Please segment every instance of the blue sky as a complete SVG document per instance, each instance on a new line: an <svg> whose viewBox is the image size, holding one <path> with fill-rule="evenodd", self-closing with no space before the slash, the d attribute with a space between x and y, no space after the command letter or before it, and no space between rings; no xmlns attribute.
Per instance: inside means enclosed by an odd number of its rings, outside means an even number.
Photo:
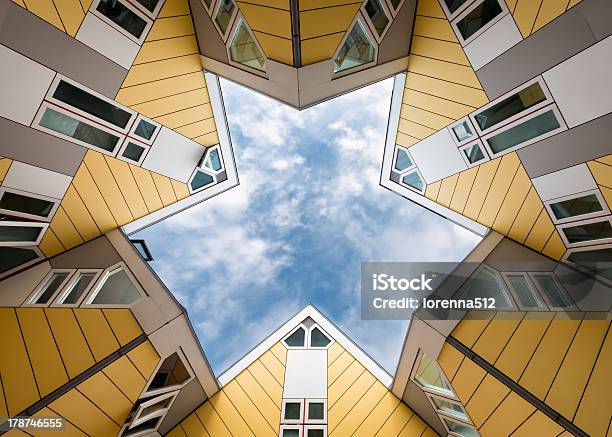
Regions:
<svg viewBox="0 0 612 437"><path fill-rule="evenodd" d="M137 237L145 239L155 258L152 266L186 308L214 371L218 375L308 303L313 303L390 373L394 372L407 326L407 321L364 321L360 319L359 281L361 261L460 261L479 240L477 236L379 186L379 177L392 88L391 78L300 112L228 81L221 82L241 186L140 232Z"/></svg>

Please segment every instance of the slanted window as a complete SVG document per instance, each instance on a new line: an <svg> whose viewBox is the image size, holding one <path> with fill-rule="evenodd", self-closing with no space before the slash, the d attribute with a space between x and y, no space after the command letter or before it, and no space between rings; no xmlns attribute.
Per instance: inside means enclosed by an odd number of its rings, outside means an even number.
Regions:
<svg viewBox="0 0 612 437"><path fill-rule="evenodd" d="M334 72L339 72L347 70L373 62L375 58L375 49L366 32L360 20L356 20L354 24L347 36L334 60Z"/></svg>
<svg viewBox="0 0 612 437"><path fill-rule="evenodd" d="M6 273L18 267L23 265L24 267L42 256L33 249L14 247L0 247L0 274Z"/></svg>
<svg viewBox="0 0 612 437"><path fill-rule="evenodd" d="M124 4L118 0L100 0L96 8L99 13L106 17L112 22L131 35L136 39L140 40L148 24L146 20L145 20Z"/></svg>
<svg viewBox="0 0 612 437"><path fill-rule="evenodd" d="M450 415L462 420L469 420L467 415L461 404L457 402L453 402L445 399L433 396L429 396L437 411L443 413Z"/></svg>
<svg viewBox="0 0 612 437"><path fill-rule="evenodd" d="M292 347L305 347L305 329L300 326L291 334L284 340L287 346Z"/></svg>
<svg viewBox="0 0 612 437"><path fill-rule="evenodd" d="M204 164L206 167L214 171L218 171L222 170L222 165L218 148L212 148L209 152Z"/></svg>
<svg viewBox="0 0 612 437"><path fill-rule="evenodd" d="M544 307L526 274L520 273L505 273L504 276L518 304L520 309L529 310L534 310L543 309Z"/></svg>
<svg viewBox="0 0 612 437"><path fill-rule="evenodd" d="M45 278L41 285L30 299L27 304L38 305L46 305L65 282L71 274L71 271L59 271L57 272L53 272Z"/></svg>
<svg viewBox="0 0 612 437"><path fill-rule="evenodd" d="M401 180L403 184L421 193L424 193L425 185L419 173L415 170L403 176Z"/></svg>
<svg viewBox="0 0 612 437"><path fill-rule="evenodd" d="M93 284L99 273L98 271L79 271L75 276L75 277L61 294L57 301L57 304L64 305L75 305L79 303L81 299Z"/></svg>
<svg viewBox="0 0 612 437"><path fill-rule="evenodd" d="M146 148L145 147L130 141L129 141L121 153L121 156L125 158L130 161L137 163L139 163L141 159L144 155Z"/></svg>
<svg viewBox="0 0 612 437"><path fill-rule="evenodd" d="M190 182L190 187L194 192L203 188L207 186L215 183L215 180L213 176L200 170L196 170L195 174Z"/></svg>
<svg viewBox="0 0 612 437"><path fill-rule="evenodd" d="M448 9L448 11L452 14L457 11L460 7L468 1L469 0L444 0L444 3Z"/></svg>
<svg viewBox="0 0 612 437"><path fill-rule="evenodd" d="M307 420L325 420L325 402L318 402L308 401L308 413Z"/></svg>
<svg viewBox="0 0 612 437"><path fill-rule="evenodd" d="M463 142L469 139L474 135L470 126L467 121L464 121L452 127L453 134L459 143Z"/></svg>
<svg viewBox="0 0 612 437"><path fill-rule="evenodd" d="M314 327L311 331L310 336L310 346L317 348L323 348L328 346L332 342L318 327Z"/></svg>
<svg viewBox="0 0 612 437"><path fill-rule="evenodd" d="M464 154L464 158L467 162L469 166L480 163L488 158L483 151L480 143L476 142L477 143L470 144L461 148L461 152Z"/></svg>
<svg viewBox="0 0 612 437"><path fill-rule="evenodd" d="M589 222L576 225L563 227L561 228L562 234L567 243L571 245L577 245L594 241L612 239L612 226L609 219L601 221L593 220Z"/></svg>
<svg viewBox="0 0 612 437"><path fill-rule="evenodd" d="M263 55L245 22L241 19L233 36L229 50L230 52L230 58L235 62L260 71L265 71L265 59Z"/></svg>
<svg viewBox="0 0 612 437"><path fill-rule="evenodd" d="M603 214L608 212L608 210L600 199L597 193L588 194L569 197L561 200L553 201L548 203L549 209L556 220L555 221L560 223L570 221L569 219L580 218L582 219Z"/></svg>
<svg viewBox="0 0 612 437"><path fill-rule="evenodd" d="M436 362L431 359L427 355L423 354L416 372L413 379L424 389L454 397L453 390L447 382Z"/></svg>
<svg viewBox="0 0 612 437"><path fill-rule="evenodd" d="M322 426L312 425L307 425L304 429L306 434L305 437L325 437L326 435L326 427L321 425Z"/></svg>
<svg viewBox="0 0 612 437"><path fill-rule="evenodd" d="M145 140L151 140L158 126L148 121L141 118L138 122L137 126L134 132L135 135Z"/></svg>
<svg viewBox="0 0 612 437"><path fill-rule="evenodd" d="M482 30L485 26L502 13L502 8L500 5L498 0L484 0L470 11L458 21L457 20L456 26L460 34L465 42Z"/></svg>
<svg viewBox="0 0 612 437"><path fill-rule="evenodd" d="M40 218L49 218L58 201L54 201L14 192L5 190L0 195L0 209L9 214L13 213L13 214L27 218L39 219Z"/></svg>
<svg viewBox="0 0 612 437"><path fill-rule="evenodd" d="M191 379L191 375L184 362L176 351L164 359L157 371L151 380L147 389L147 394L158 393L178 388Z"/></svg>
<svg viewBox="0 0 612 437"><path fill-rule="evenodd" d="M297 426L282 426L281 429L281 437L301 437L301 427Z"/></svg>
<svg viewBox="0 0 612 437"><path fill-rule="evenodd" d="M138 399L131 411L127 419L129 421L120 436L145 435L144 431L155 431L172 405L179 391L177 390L172 392L163 394L150 398L144 398Z"/></svg>
<svg viewBox="0 0 612 437"><path fill-rule="evenodd" d="M364 6L366 13L378 35L378 36L382 36L390 21L387 15L383 6L379 0L367 0Z"/></svg>
<svg viewBox="0 0 612 437"><path fill-rule="evenodd" d="M489 267L483 266L475 275L468 280L466 286L460 294L459 297L466 299L483 298L493 298L495 301L495 309L514 309L513 302L509 296L500 278L497 273Z"/></svg>
<svg viewBox="0 0 612 437"><path fill-rule="evenodd" d="M136 287L128 275L126 271L121 265L110 270L104 275L93 294L88 299L87 303L95 305L127 305L131 304L142 297L140 291Z"/></svg>
<svg viewBox="0 0 612 437"><path fill-rule="evenodd" d="M156 8L160 1L161 0L135 0L139 3L148 11L152 13L154 12Z"/></svg>
<svg viewBox="0 0 612 437"><path fill-rule="evenodd" d="M215 21L219 27L222 35L226 34L232 15L234 11L235 7L233 0L221 0L220 4L215 17Z"/></svg>
<svg viewBox="0 0 612 437"><path fill-rule="evenodd" d="M480 435L474 427L464 423L456 421L446 417L441 416L443 422L446 428L451 432L457 435L464 437L480 437Z"/></svg>
<svg viewBox="0 0 612 437"><path fill-rule="evenodd" d="M395 164L394 168L401 172L413 166L414 165L411 159L409 153L404 149L400 147L397 148Z"/></svg>
<svg viewBox="0 0 612 437"><path fill-rule="evenodd" d="M573 301L557 280L554 274L545 272L541 273L532 273L531 276L536 286L547 301L551 309L565 309L573 307L574 305Z"/></svg>
<svg viewBox="0 0 612 437"><path fill-rule="evenodd" d="M39 243L45 230L47 229L48 225L47 223L26 222L0 220L0 246L19 246L37 244Z"/></svg>
<svg viewBox="0 0 612 437"><path fill-rule="evenodd" d="M304 403L304 399L284 399L283 402L282 411L281 422L286 423L302 423L303 419Z"/></svg>

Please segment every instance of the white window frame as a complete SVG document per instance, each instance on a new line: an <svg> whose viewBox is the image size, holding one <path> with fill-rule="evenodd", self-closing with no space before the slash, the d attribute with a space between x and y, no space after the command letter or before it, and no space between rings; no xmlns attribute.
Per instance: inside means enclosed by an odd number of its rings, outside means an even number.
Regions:
<svg viewBox="0 0 612 437"><path fill-rule="evenodd" d="M165 0L160 0L153 11L150 11L143 5L137 0L133 1L133 5L137 8L143 13L151 20L155 20L159 14L161 10L161 9L165 3Z"/></svg>
<svg viewBox="0 0 612 437"><path fill-rule="evenodd" d="M314 325L310 327L311 328L307 330L306 347L307 349L320 350L324 350L329 349L334 342L333 338L319 325L315 323ZM330 342L327 346L321 347L316 347L311 345L311 336L312 332L315 328L319 329L330 341Z"/></svg>
<svg viewBox="0 0 612 437"><path fill-rule="evenodd" d="M218 1L213 1L214 5L212 9L211 19L217 31L226 45L234 25L234 23L238 14L238 6L235 0L231 0L234 5L227 28L225 33L222 32L217 22L216 18L220 9L223 0L216 0Z"/></svg>
<svg viewBox="0 0 612 437"><path fill-rule="evenodd" d="M416 165L409 151L406 147L396 144L392 164L392 171L398 174L402 174L409 171L411 169L416 167ZM397 156L399 152L400 149L403 149L408 155L412 163L412 165L403 170L399 170L396 168Z"/></svg>
<svg viewBox="0 0 612 437"><path fill-rule="evenodd" d="M400 174L400 181L399 181L401 185L411 190L420 194L424 195L426 190L427 184L420 171L415 165L414 167L405 171ZM423 189L419 190L403 182L403 178L412 172L416 172L420 178L423 183Z"/></svg>
<svg viewBox="0 0 612 437"><path fill-rule="evenodd" d="M289 425L299 425L303 424L304 420L305 410L305 400L303 399L283 398L282 402L281 417L281 423ZM300 403L300 419L285 419L285 408L287 403Z"/></svg>
<svg viewBox="0 0 612 437"><path fill-rule="evenodd" d="M180 390L176 390L174 391L165 393L142 402L138 407L127 429L135 427L149 420L157 418L163 418L172 406ZM145 415L143 415L145 409L165 401L169 399L169 404L165 407L161 408ZM152 429L157 429L157 425L156 427Z"/></svg>
<svg viewBox="0 0 612 437"><path fill-rule="evenodd" d="M45 98L46 101L54 104L62 109L67 110L69 114L75 114L79 115L88 123L94 122L105 127L115 134L119 134L127 135L139 114L135 111L97 92L90 89L75 81L58 74L57 74L50 87ZM106 102L131 115L124 129L85 111L81 110L53 97L53 95L59 85L60 81L68 83Z"/></svg>
<svg viewBox="0 0 612 437"><path fill-rule="evenodd" d="M0 227L35 227L41 229L36 239L32 241L0 241L0 246L13 247L30 246L38 246L40 243L49 226L49 222L39 222L17 221L0 221Z"/></svg>
<svg viewBox="0 0 612 437"><path fill-rule="evenodd" d="M537 312L538 311L548 311L548 308L544 299L540 294L538 289L532 281L527 272L500 272L501 275L505 283L506 287L512 295L513 300L521 311ZM509 276L522 276L533 293L532 294L534 298L539 305L539 308L530 307L526 307L522 306L518 294L512 285L510 281Z"/></svg>
<svg viewBox="0 0 612 437"><path fill-rule="evenodd" d="M556 226L557 230L558 230L563 242L567 248L584 247L590 247L610 243L612 243L612 237L601 239L592 240L584 242L572 243L569 242L563 230L563 229L578 226L590 224L599 222L608 221L612 227L612 216L606 216L604 217L599 217L562 224Z"/></svg>
<svg viewBox="0 0 612 437"><path fill-rule="evenodd" d="M85 298L89 293L98 280L103 271L102 269L78 269L68 278L67 282L63 283L56 294L50 306L55 307L79 307ZM69 304L63 303L62 300L66 298L80 278L80 275L86 273L92 273L96 275L94 277L90 282L75 304Z"/></svg>
<svg viewBox="0 0 612 437"><path fill-rule="evenodd" d="M360 10L352 21L335 51L331 59L331 73L332 79L348 75L371 67L372 66L377 64L378 60L378 45L377 40L366 21L366 19ZM337 72L334 71L335 60L353 28L359 22L374 50L374 57L373 61Z"/></svg>
<svg viewBox="0 0 612 437"><path fill-rule="evenodd" d="M459 289L453 296L455 298L461 296L480 273L483 270L487 270L495 275L498 283L503 290L505 295L510 302L511 308L495 308L494 311L514 311L518 310L518 305L514 298L513 293L508 288L500 272L486 264L482 264L473 272ZM470 311L492 311L487 309L476 309Z"/></svg>
<svg viewBox="0 0 612 437"><path fill-rule="evenodd" d="M458 398L453 389L448 379L443 371L440 367L436 359L431 358L425 354L422 350L419 350L415 362L415 364L410 375L410 380L425 393L434 394L442 398L458 401ZM436 389L423 386L416 378L421 362L424 356L427 356L437 367L439 373L446 383L451 389L452 395L447 393L443 393Z"/></svg>
<svg viewBox="0 0 612 437"><path fill-rule="evenodd" d="M500 128L482 136L481 138L488 153L493 159L499 157L517 150L557 134L558 133L567 130L567 126L556 104L550 103L549 105L541 108ZM528 140L524 142L496 153L493 152L487 140L490 138L495 136L520 124L551 110L554 114L557 120L559 127L550 131Z"/></svg>
<svg viewBox="0 0 612 437"><path fill-rule="evenodd" d="M310 330L306 328L303 324L300 324L290 331L287 335L283 337L282 341L284 346L288 349L307 349L308 347L310 335ZM292 335L294 333L300 328L304 330L305 332L304 345L302 346L291 346L286 343L286 339Z"/></svg>
<svg viewBox="0 0 612 437"><path fill-rule="evenodd" d="M226 50L228 58L228 62L232 65L238 68L253 74L266 78L268 78L266 65L267 66L268 59L248 23L244 18L241 12L239 12L233 22L232 26L229 32L229 36L226 43ZM231 52L231 45L239 28L241 23L244 23L246 28L264 59L264 71L262 71L239 62L232 59Z"/></svg>
<svg viewBox="0 0 612 437"><path fill-rule="evenodd" d="M574 300L561 283L558 278L554 272L546 271L540 272L527 272L534 286L538 291L540 295L545 302L548 307L551 311L577 311L578 309L575 304ZM553 304L550 299L546 291L540 286L538 282L535 278L537 276L546 276L552 279L555 284L558 288L560 292L571 304L570 306L566 307L560 307Z"/></svg>
<svg viewBox="0 0 612 437"><path fill-rule="evenodd" d="M216 174L214 174L211 170L200 167L196 167L189 178L187 183L188 189L191 194L199 192L215 185L219 182ZM205 173L213 177L213 182L200 188L194 190L191 185L191 183L195 177L198 171Z"/></svg>
<svg viewBox="0 0 612 437"><path fill-rule="evenodd" d="M0 189L0 200L6 191L7 192L23 196L46 201L51 202L54 204L51 209L48 216L46 217L39 215L24 213L4 208L0 208L0 213L9 216L39 221L50 222L59 207L61 200L54 198L9 187L1 186Z"/></svg>
<svg viewBox="0 0 612 437"><path fill-rule="evenodd" d="M130 2L125 0L117 0L126 7L145 21L146 25L142 33L138 38L114 22L96 9L98 5L102 0L93 0L89 10L89 12L97 17L114 29L137 44L142 45L151 29L153 22L152 18L144 13Z"/></svg>
<svg viewBox="0 0 612 437"><path fill-rule="evenodd" d="M406 0L401 0L398 5L397 8L394 8L393 3L392 5L391 0L380 0L382 1L386 1L388 10L392 12L391 13L394 19L396 17L399 11L402 7L405 1Z"/></svg>
<svg viewBox="0 0 612 437"><path fill-rule="evenodd" d="M90 289L89 293L82 302L82 306L98 308L129 308L138 302L143 298L148 296L127 266L124 262L120 262L105 269L98 278L97 282ZM123 269L130 280L140 294L140 298L130 304L96 304L92 302L95 298L110 275L118 269Z"/></svg>
<svg viewBox="0 0 612 437"><path fill-rule="evenodd" d="M328 435L327 425L325 424L305 424L304 426L304 430L303 437L308 437L308 431L311 430L323 430L323 437L327 437Z"/></svg>
<svg viewBox="0 0 612 437"><path fill-rule="evenodd" d="M487 24L482 27L468 38L464 39L456 24L460 21L478 6L486 0L477 0L466 7L451 20L451 25L460 43L464 47L482 34L498 22L505 16L510 13L504 0L496 0L501 8L501 12Z"/></svg>
<svg viewBox="0 0 612 437"><path fill-rule="evenodd" d="M199 166L197 167L201 168L205 168L209 173L219 174L225 171L224 161L220 145L216 144L207 148ZM209 157L211 152L216 149L218 153L221 166L220 170L215 170L211 168L206 167L205 164Z"/></svg>
<svg viewBox="0 0 612 437"><path fill-rule="evenodd" d="M439 0L440 5L442 8L449 22L453 20L472 4L473 0L468 0L455 11L452 14L443 0Z"/></svg>
<svg viewBox="0 0 612 437"><path fill-rule="evenodd" d="M0 279L1 279L34 264L35 264L42 260L46 258L39 248L35 246L28 247L15 247L19 249L28 250L34 252L38 257L31 260L10 269L0 274Z"/></svg>
<svg viewBox="0 0 612 437"><path fill-rule="evenodd" d="M391 26L394 20L394 16L391 12L391 10L385 0L372 0L378 2L381 6L385 15L387 16L388 22L386 26L383 30L382 35L379 36L377 31L365 8L366 4L368 0L364 0L360 10L367 23L370 28L371 33L373 34L376 39L377 44L380 44Z"/></svg>
<svg viewBox="0 0 612 437"><path fill-rule="evenodd" d="M110 129L105 126L77 114L69 111L50 102L43 101L40 108L33 121L32 127L38 130L92 150L114 157L121 145L124 138L124 135L117 131ZM118 137L118 140L113 150L109 151L56 131L39 124L45 112L48 108L96 128Z"/></svg>
<svg viewBox="0 0 612 437"><path fill-rule="evenodd" d="M210 17L212 18L212 11L214 11L216 6L217 0L211 0L210 5L211 6L207 6L205 3L205 0L200 0L200 2L209 16Z"/></svg>
<svg viewBox="0 0 612 437"><path fill-rule="evenodd" d="M145 144L152 146L158 135L161 130L161 125L158 123L146 117L139 113L136 113L136 119L131 123L131 127L127 135L131 138L137 140L137 142ZM135 132L141 120L143 120L157 127L151 138L148 140L139 136Z"/></svg>
<svg viewBox="0 0 612 437"><path fill-rule="evenodd" d="M528 81L472 112L467 116L471 119L472 126L475 130L474 133L482 137L484 137L493 132L497 133L506 127L518 120L522 120L529 118L528 116L540 109L554 103L554 99L550 91L543 80L542 76L538 76ZM495 125L482 130L475 117L482 112L494 106L527 88L537 82L545 95L545 100L522 111L502 121ZM560 119L563 120L562 116Z"/></svg>
<svg viewBox="0 0 612 437"><path fill-rule="evenodd" d="M467 116L448 126L449 132L453 140L458 147L471 143L479 138L479 132L474 126L473 120L468 116ZM455 127L464 124L465 122L472 131L472 135L466 139L461 141L458 139L454 130Z"/></svg>
<svg viewBox="0 0 612 437"><path fill-rule="evenodd" d="M141 166L145 159L151 147L151 146L143 143L130 137L125 137L123 142L117 153L116 158L126 162L133 165ZM139 160L138 161L134 161L128 158L123 156L123 154L129 143L133 143L143 148L144 150Z"/></svg>
<svg viewBox="0 0 612 437"><path fill-rule="evenodd" d="M474 425L471 423L464 422L456 418L443 413L440 413L439 415L445 429L448 433L448 435L456 437L465 437L462 435L454 432L450 430L446 422L446 420L465 426L473 427L477 435L481 435L480 434Z"/></svg>
<svg viewBox="0 0 612 437"><path fill-rule="evenodd" d="M67 284L73 277L76 270L74 269L51 269L36 287L34 291L26 299L21 306L28 307L49 307L55 300ZM46 303L34 303L44 292L45 286L55 274L60 274L62 273L68 273L67 277L61 282L58 288L49 299Z"/></svg>
<svg viewBox="0 0 612 437"><path fill-rule="evenodd" d="M172 351L160 359L152 375L147 383L143 392L147 397L160 395L161 394L174 391L182 388L194 379L194 372L189 363L189 362L180 348L176 350ZM154 378L161 368L165 359L174 354L175 352L190 376L183 382L183 383L157 389L149 390L149 388Z"/></svg>
<svg viewBox="0 0 612 437"><path fill-rule="evenodd" d="M586 191L544 201L544 205L554 224L561 224L575 222L608 215L611 213L605 200L599 189L595 189ZM562 219L557 219L550 205L564 201L587 196L594 194L602 207L602 211L600 211L574 216Z"/></svg>
<svg viewBox="0 0 612 437"><path fill-rule="evenodd" d="M426 396L432 407L437 414L445 416L454 418L458 422L472 425L471 424L471 419L464 405L459 400L453 399L437 394L426 392ZM458 405L462 408L465 413L466 419L463 419L459 417L454 415L453 413L438 409L434 402L433 398L453 404Z"/></svg>
<svg viewBox="0 0 612 437"><path fill-rule="evenodd" d="M468 168L476 167L486 162L491 160L488 150L484 146L482 140L478 139L477 140L459 147L459 151L464 161ZM475 145L477 145L480 149L484 156L481 160L471 163L466 155L465 150Z"/></svg>
<svg viewBox="0 0 612 437"><path fill-rule="evenodd" d="M601 281L610 286L612 286L612 280L597 273L570 260L569 261L569 257L572 253L579 252L591 251L612 248L612 243L607 244L601 244L590 246L585 246L572 248L568 248L561 259L565 263L572 266L578 270L588 275L596 277L600 281Z"/></svg>
<svg viewBox="0 0 612 437"><path fill-rule="evenodd" d="M304 413L306 417L304 419L304 423L318 425L323 425L327 424L328 417L327 404L327 399L316 399L306 399L305 404ZM309 405L311 403L323 403L323 409L324 415L323 419L311 419L308 417Z"/></svg>
<svg viewBox="0 0 612 437"><path fill-rule="evenodd" d="M300 425L293 425L295 424L287 425L284 424L280 425L279 437L283 437L283 432L285 429L288 430L297 430L298 432L298 437L303 437L303 427Z"/></svg>

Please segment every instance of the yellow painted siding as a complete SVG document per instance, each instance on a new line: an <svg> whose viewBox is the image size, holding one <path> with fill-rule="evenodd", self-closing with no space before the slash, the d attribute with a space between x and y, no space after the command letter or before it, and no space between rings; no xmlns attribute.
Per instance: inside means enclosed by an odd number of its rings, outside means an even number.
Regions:
<svg viewBox="0 0 612 437"><path fill-rule="evenodd" d="M579 0L511 0L507 2L519 29L524 38L527 37L549 23L579 2Z"/></svg>
<svg viewBox="0 0 612 437"><path fill-rule="evenodd" d="M0 182L2 182L8 171L12 162L12 160L8 158L0 157Z"/></svg>
<svg viewBox="0 0 612 437"><path fill-rule="evenodd" d="M75 36L85 16L88 5L84 6L79 0L13 0L18 4L24 7L30 12L36 15L50 24L73 37Z"/></svg>

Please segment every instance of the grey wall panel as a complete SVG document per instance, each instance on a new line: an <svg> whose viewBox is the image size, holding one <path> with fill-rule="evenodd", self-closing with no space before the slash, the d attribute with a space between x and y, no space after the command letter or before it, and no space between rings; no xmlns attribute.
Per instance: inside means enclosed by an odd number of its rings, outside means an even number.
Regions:
<svg viewBox="0 0 612 437"><path fill-rule="evenodd" d="M74 176L85 154L87 149L80 146L1 117L0 118L0 152L1 156L50 170L70 176Z"/></svg>
<svg viewBox="0 0 612 437"><path fill-rule="evenodd" d="M559 17L549 24L481 68L476 73L488 97L492 100L498 97L585 49L597 41L592 32L588 22L580 8L575 7ZM591 0L583 0L582 4Z"/></svg>
<svg viewBox="0 0 612 437"><path fill-rule="evenodd" d="M114 99L128 71L80 42L42 20L11 1L5 0L0 0L0 43L46 66L51 69L59 72L96 91L110 98Z"/></svg>
<svg viewBox="0 0 612 437"><path fill-rule="evenodd" d="M51 266L55 269L73 269L98 268L105 269L122 261L122 259L109 241L104 235L72 249L50 259Z"/></svg>
<svg viewBox="0 0 612 437"><path fill-rule="evenodd" d="M201 54L209 58L225 63L229 63L225 44L222 39L200 0L189 0L197 39Z"/></svg>
<svg viewBox="0 0 612 437"><path fill-rule="evenodd" d="M380 64L405 57L409 55L411 41L409 35L412 35L416 8L416 0L406 0L399 11L379 46L378 53L378 64Z"/></svg>
<svg viewBox="0 0 612 437"><path fill-rule="evenodd" d="M612 113L583 124L574 128L523 148L518 151L518 155L529 176L534 178L563 169L600 157L612 154L612 141L610 141L610 132L612 132Z"/></svg>
<svg viewBox="0 0 612 437"><path fill-rule="evenodd" d="M583 0L577 7L585 17L597 41L600 41L608 36L612 35L612 2L609 0Z"/></svg>
<svg viewBox="0 0 612 437"><path fill-rule="evenodd" d="M438 415L433 408L427 397L424 393L413 381L409 381L402 399L406 404L440 435L447 435L446 431Z"/></svg>

